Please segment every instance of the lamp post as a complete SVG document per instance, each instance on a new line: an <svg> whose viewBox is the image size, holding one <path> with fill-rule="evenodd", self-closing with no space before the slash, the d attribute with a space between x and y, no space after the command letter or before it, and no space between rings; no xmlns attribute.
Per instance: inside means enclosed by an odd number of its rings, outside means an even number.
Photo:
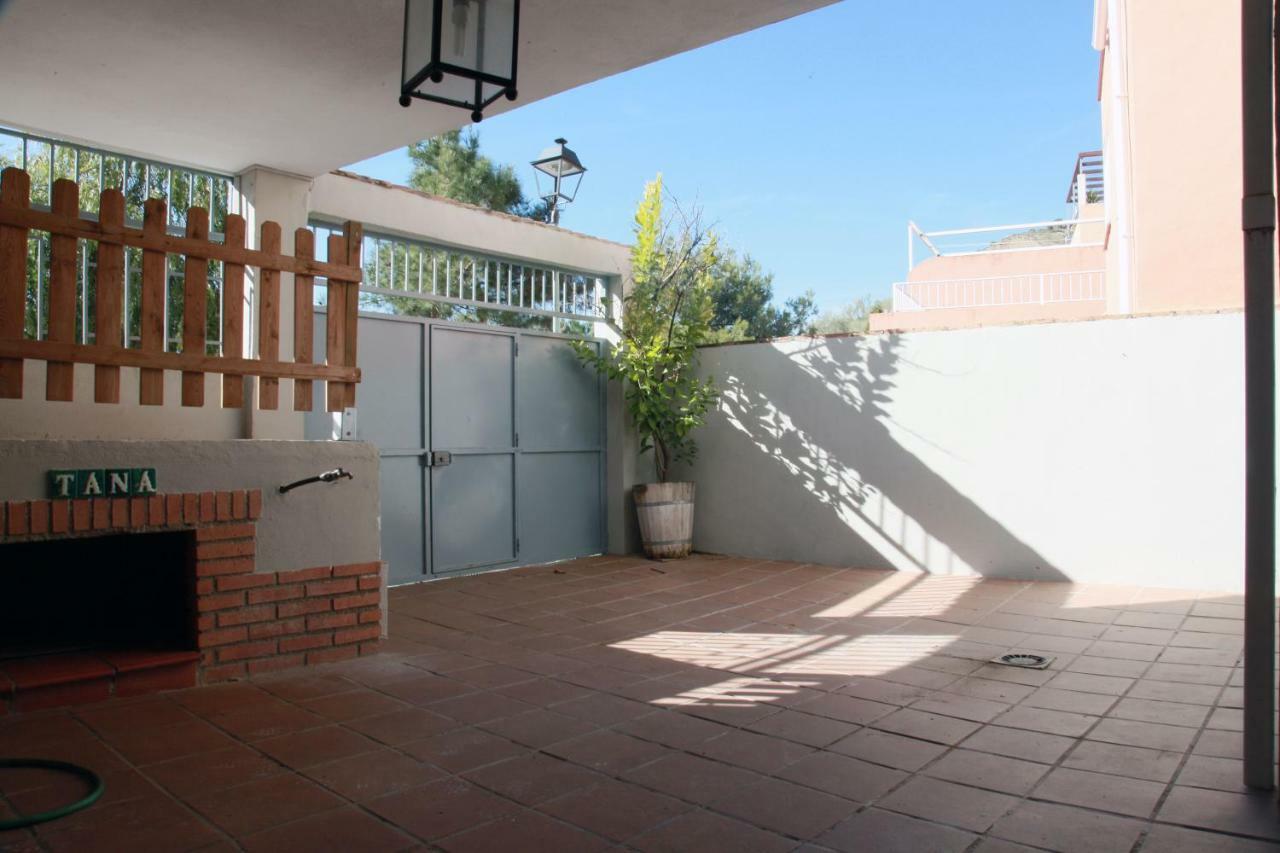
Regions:
<svg viewBox="0 0 1280 853"><path fill-rule="evenodd" d="M520 0L406 0L404 28L400 104L407 108L415 98L471 110L473 122L482 121L484 110L501 96L513 101L517 98L516 77Z"/></svg>
<svg viewBox="0 0 1280 853"><path fill-rule="evenodd" d="M554 225L558 224L561 209L573 201L586 169L572 150L566 147L566 138L557 138L554 145L544 150L531 164L535 171L535 179L540 197L547 202L547 222ZM543 192L543 174L551 180L550 192ZM566 180L576 178L570 187Z"/></svg>

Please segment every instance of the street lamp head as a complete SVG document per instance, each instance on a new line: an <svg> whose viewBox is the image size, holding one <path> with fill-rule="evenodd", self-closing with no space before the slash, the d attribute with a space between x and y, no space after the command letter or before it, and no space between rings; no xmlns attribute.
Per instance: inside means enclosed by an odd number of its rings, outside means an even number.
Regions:
<svg viewBox="0 0 1280 853"><path fill-rule="evenodd" d="M567 140L563 138L556 138L555 144L543 150L531 164L535 170L552 177L564 178L582 174L586 170L576 154L566 146Z"/></svg>
<svg viewBox="0 0 1280 853"><path fill-rule="evenodd" d="M543 150L531 164L535 171L535 179L540 197L548 204L548 221L554 224L558 222L560 209L574 201L585 169L576 153L567 147L565 138L556 138L555 144ZM551 182L545 188L543 175Z"/></svg>

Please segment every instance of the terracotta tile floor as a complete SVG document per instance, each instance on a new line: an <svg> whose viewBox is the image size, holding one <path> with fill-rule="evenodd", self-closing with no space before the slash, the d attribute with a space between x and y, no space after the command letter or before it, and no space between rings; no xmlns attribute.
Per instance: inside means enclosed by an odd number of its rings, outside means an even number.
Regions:
<svg viewBox="0 0 1280 853"><path fill-rule="evenodd" d="M105 775L108 793L90 810L32 831L0 833L0 850L537 851L1026 851L1259 851L1280 843L1280 821L1272 798L1240 787L1241 603L1239 597L1150 589L923 577L699 556L686 562L656 564L633 558L600 558L401 588L391 592L391 636L377 657L257 680L0 719L0 755L34 755L83 762ZM40 809L75 795L75 785L37 773L0 774L0 814ZM1014 647L1055 656L1045 672L989 665L985 661Z"/></svg>

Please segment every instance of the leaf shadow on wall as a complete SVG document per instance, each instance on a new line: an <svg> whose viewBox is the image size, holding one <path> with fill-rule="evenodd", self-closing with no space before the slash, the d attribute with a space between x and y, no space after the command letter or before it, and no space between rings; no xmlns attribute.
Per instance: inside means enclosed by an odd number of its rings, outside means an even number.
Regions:
<svg viewBox="0 0 1280 853"><path fill-rule="evenodd" d="M786 351L770 345L752 346L748 351L703 359L723 390L719 407L698 439L702 449L696 466L681 473L699 482L696 542L709 550L854 566L924 571L937 574L1017 575L1042 580L1068 580L1068 576L899 442L890 429L888 407L894 396L903 343L899 335L813 339L803 349Z"/></svg>

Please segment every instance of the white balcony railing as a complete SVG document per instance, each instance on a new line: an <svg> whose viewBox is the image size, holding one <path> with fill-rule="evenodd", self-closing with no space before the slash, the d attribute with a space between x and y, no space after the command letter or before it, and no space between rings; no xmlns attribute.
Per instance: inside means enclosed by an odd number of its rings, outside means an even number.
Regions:
<svg viewBox="0 0 1280 853"><path fill-rule="evenodd" d="M933 257L949 257L1029 252L1069 248L1098 247L1104 245L1104 220L1097 218L1056 220L968 228L924 231L911 221L907 222L908 271L916 265L917 240Z"/></svg>
<svg viewBox="0 0 1280 853"><path fill-rule="evenodd" d="M894 283L892 290L893 312L954 308L980 308L1006 306L1101 301L1106 299L1104 270L1034 273L994 277Z"/></svg>

